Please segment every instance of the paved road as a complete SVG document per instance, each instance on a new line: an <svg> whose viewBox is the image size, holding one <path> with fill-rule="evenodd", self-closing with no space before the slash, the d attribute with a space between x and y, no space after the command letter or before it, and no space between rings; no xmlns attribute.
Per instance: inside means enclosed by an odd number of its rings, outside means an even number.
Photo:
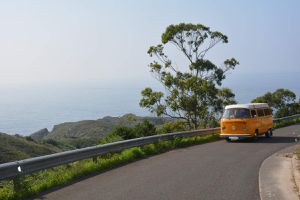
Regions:
<svg viewBox="0 0 300 200"><path fill-rule="evenodd" d="M204 200L208 199L223 200L253 200L260 199L259 195L258 176L260 166L264 159L283 148L295 144L295 139L300 133L300 125L295 125L273 131L275 136L269 139L265 138L260 138L258 142L247 141L228 143L225 141L221 141L175 150L159 155L144 159L81 181L45 194L37 199L58 200L80 200L84 199L127 200L184 200L182 199L192 200L197 199Z"/></svg>

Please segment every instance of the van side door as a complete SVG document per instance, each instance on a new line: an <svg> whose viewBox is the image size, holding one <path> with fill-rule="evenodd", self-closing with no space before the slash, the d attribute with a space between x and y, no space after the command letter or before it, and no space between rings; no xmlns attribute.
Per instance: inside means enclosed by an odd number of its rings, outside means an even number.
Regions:
<svg viewBox="0 0 300 200"><path fill-rule="evenodd" d="M266 131L269 131L267 130L272 129L272 122L273 124L272 116L272 112L270 108L266 108L265 110L264 108L264 112L266 117L265 116L266 120L265 118L266 124Z"/></svg>
<svg viewBox="0 0 300 200"><path fill-rule="evenodd" d="M259 128L258 126L259 134L260 134L264 133L266 128L265 120L264 117L264 113L263 109L257 109L258 118Z"/></svg>
<svg viewBox="0 0 300 200"><path fill-rule="evenodd" d="M253 118L252 123L250 129L251 133L254 134L256 129L258 129L258 128L260 125L259 119L257 113L258 112L254 109L251 109L251 117Z"/></svg>

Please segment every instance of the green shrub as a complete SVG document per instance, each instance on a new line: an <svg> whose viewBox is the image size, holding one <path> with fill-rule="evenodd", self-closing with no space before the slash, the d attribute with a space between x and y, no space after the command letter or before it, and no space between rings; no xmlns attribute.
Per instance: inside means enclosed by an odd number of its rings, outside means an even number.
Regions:
<svg viewBox="0 0 300 200"><path fill-rule="evenodd" d="M142 148L146 155L153 155L158 153L158 151L155 144L148 144L150 145L146 145L142 147Z"/></svg>
<svg viewBox="0 0 300 200"><path fill-rule="evenodd" d="M109 134L105 137L101 139L98 143L99 144L103 144L115 142L123 140L123 138L121 136L114 132L113 132Z"/></svg>
<svg viewBox="0 0 300 200"><path fill-rule="evenodd" d="M176 122L172 122L163 124L162 127L157 130L158 134L164 134L168 133L184 131L188 130L185 122L183 121L178 121Z"/></svg>
<svg viewBox="0 0 300 200"><path fill-rule="evenodd" d="M158 134L157 133L156 126L148 121L149 120L144 120L143 123L140 123L132 127L121 125L120 125L116 127L105 137L98 142L100 144L110 143L113 142L121 140L126 140L135 138L149 136Z"/></svg>
<svg viewBox="0 0 300 200"><path fill-rule="evenodd" d="M156 135L157 129L156 131L156 126L148 121L149 120L144 120L143 123L140 123L135 126L134 125L133 131L135 136L138 137L143 137L147 136Z"/></svg>

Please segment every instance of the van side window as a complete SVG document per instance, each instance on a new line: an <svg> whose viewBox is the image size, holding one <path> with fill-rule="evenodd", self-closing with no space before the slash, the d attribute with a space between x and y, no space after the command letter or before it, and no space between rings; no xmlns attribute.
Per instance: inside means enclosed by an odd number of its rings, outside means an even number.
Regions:
<svg viewBox="0 0 300 200"><path fill-rule="evenodd" d="M264 112L266 116L271 115L270 110L271 109L264 109Z"/></svg>
<svg viewBox="0 0 300 200"><path fill-rule="evenodd" d="M252 118L258 117L257 116L256 110L251 110L251 114Z"/></svg>
<svg viewBox="0 0 300 200"><path fill-rule="evenodd" d="M264 115L263 109L258 109L257 112L259 117L265 116Z"/></svg>

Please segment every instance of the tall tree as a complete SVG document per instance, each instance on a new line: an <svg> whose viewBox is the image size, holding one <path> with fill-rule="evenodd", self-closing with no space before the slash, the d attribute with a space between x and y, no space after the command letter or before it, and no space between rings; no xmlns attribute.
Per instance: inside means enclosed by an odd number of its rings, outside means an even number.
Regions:
<svg viewBox="0 0 300 200"><path fill-rule="evenodd" d="M270 107L272 107L275 111L275 117L282 117L295 114L300 112L300 106L299 102L296 102L296 94L290 90L281 88L273 92L267 92L267 93L252 100L253 103L268 103Z"/></svg>
<svg viewBox="0 0 300 200"><path fill-rule="evenodd" d="M165 88L165 93L158 91L153 91L150 87L146 88L141 92L142 98L140 101L140 106L148 109L159 116L163 116L162 115L184 120L188 124L189 128L207 127L220 109L220 107L234 101L234 95L231 90L220 88L222 82L226 77L226 72L235 68L239 63L233 58L225 60L223 64L218 66L209 60L205 59L206 53L219 43L228 43L227 36L217 31L211 31L210 28L200 24L189 24L181 23L176 25L171 25L167 27L161 38L162 43L149 48L148 53L151 57L155 56L156 59L149 64L150 70ZM173 45L183 56L188 63L184 66L177 67L176 62L171 60L165 52L165 47L170 44Z"/></svg>

